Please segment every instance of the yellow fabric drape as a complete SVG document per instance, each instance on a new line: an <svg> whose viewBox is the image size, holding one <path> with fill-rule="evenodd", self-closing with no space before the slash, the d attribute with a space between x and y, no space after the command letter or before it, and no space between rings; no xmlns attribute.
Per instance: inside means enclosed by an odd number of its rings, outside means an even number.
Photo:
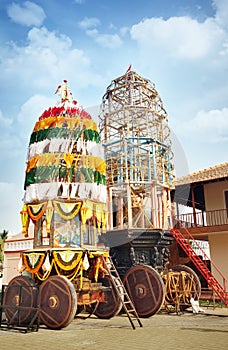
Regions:
<svg viewBox="0 0 228 350"><path fill-rule="evenodd" d="M22 235L23 233L25 237L28 237L28 231L29 221L29 217L26 204L24 204L20 213L21 217L22 227Z"/></svg>
<svg viewBox="0 0 228 350"><path fill-rule="evenodd" d="M62 124L65 122L68 122L66 121L69 119L64 116L58 116L56 119L56 127L62 128Z"/></svg>
<svg viewBox="0 0 228 350"><path fill-rule="evenodd" d="M75 118L70 118L67 120L69 128L72 129L78 128L80 125L80 118L78 117L73 117Z"/></svg>
<svg viewBox="0 0 228 350"><path fill-rule="evenodd" d="M86 155L81 155L79 154L77 155L69 153L45 153L40 155L36 155L28 160L26 172L30 172L32 168L52 165L53 166L58 166L60 162L61 159L64 159L67 168L70 169L75 159L75 163L74 167L77 168L78 166L78 161L81 160L81 165L85 168L86 168L99 171L101 174L105 175L106 173L106 163L102 158Z"/></svg>
<svg viewBox="0 0 228 350"><path fill-rule="evenodd" d="M79 117L68 117L64 116L52 117L53 116L46 118L42 119L36 123L34 128L33 131L33 132L37 132L39 130L48 129L46 128L53 127L53 128L57 127L61 128L63 123L67 123L67 127L71 129L77 128L80 126L81 118ZM91 124L93 130L97 130L93 128L96 127L93 124Z"/></svg>
<svg viewBox="0 0 228 350"><path fill-rule="evenodd" d="M39 159L39 155L38 155L34 156L35 157L29 159L27 163L26 173L27 172L28 172L33 168L35 168L37 163Z"/></svg>
<svg viewBox="0 0 228 350"><path fill-rule="evenodd" d="M92 217L93 215L93 206L92 202L88 201L85 201L82 206L80 211L82 224L82 231L83 233L86 232L86 226L85 228L86 221Z"/></svg>
<svg viewBox="0 0 228 350"><path fill-rule="evenodd" d="M52 217L54 209L53 208L51 200L50 202L49 200L47 205L46 212L46 231L49 235L50 231L50 229Z"/></svg>
<svg viewBox="0 0 228 350"><path fill-rule="evenodd" d="M102 213L102 232L104 233L106 230L106 225L107 221L108 213L109 212L105 211L103 212Z"/></svg>
<svg viewBox="0 0 228 350"><path fill-rule="evenodd" d="M39 120L35 125L33 132L37 132L39 130L46 129L50 127L62 127L63 122L67 122L68 128L72 129L80 127L80 123L82 129L88 129L96 131L98 131L97 126L97 124L91 119L83 119L79 117L74 117L60 116L56 117L50 116L50 117Z"/></svg>
<svg viewBox="0 0 228 350"><path fill-rule="evenodd" d="M33 132L37 132L38 130L50 128L48 127L52 126L50 127L55 127L55 123L56 119L55 117L48 117L50 118L45 118L38 121L36 123L34 127Z"/></svg>
<svg viewBox="0 0 228 350"><path fill-rule="evenodd" d="M84 119L82 120L83 126L83 128L92 130L97 131L97 124L91 119Z"/></svg>
<svg viewBox="0 0 228 350"><path fill-rule="evenodd" d="M59 160L60 158L59 154L53 153L47 153L49 154L43 153L45 154L40 155L37 164L37 166L47 166L51 164L51 165L56 166L59 164Z"/></svg>

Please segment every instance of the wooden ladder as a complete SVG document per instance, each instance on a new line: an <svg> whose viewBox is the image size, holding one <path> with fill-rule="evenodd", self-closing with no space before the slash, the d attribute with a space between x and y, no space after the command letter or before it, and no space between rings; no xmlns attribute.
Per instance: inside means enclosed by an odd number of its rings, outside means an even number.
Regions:
<svg viewBox="0 0 228 350"><path fill-rule="evenodd" d="M212 261L208 257L187 229L183 227L184 232L185 232L185 237L181 232L179 229L169 229L174 238L184 251L205 279L211 288L222 302L228 307L228 294L226 291L226 279ZM202 252L202 256L208 260L210 260L211 264L217 272L221 277L223 281L223 286L219 283L217 279L213 276L211 272L206 265L196 253L189 243L189 240L193 241L195 246ZM186 235L187 239L185 238Z"/></svg>
<svg viewBox="0 0 228 350"><path fill-rule="evenodd" d="M107 270L111 279L113 283L113 285L121 301L123 308L126 313L131 325L133 329L136 329L136 325L143 327L143 326L136 310L133 303L130 298L125 287L113 262L110 256L109 257L105 259L103 256L103 261L105 269Z"/></svg>

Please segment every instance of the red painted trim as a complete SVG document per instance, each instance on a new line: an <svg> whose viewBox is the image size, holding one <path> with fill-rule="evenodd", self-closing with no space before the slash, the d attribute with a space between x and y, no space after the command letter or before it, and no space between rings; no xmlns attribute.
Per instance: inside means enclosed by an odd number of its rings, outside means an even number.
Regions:
<svg viewBox="0 0 228 350"><path fill-rule="evenodd" d="M4 251L4 254L8 254L13 253L14 254L15 253L19 253L27 251L29 249L25 249L21 250L16 250L8 251Z"/></svg>

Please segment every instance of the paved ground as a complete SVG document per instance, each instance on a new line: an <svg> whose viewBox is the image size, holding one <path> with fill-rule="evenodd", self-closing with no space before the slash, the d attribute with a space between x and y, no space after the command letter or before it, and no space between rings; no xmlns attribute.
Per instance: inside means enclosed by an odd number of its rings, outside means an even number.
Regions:
<svg viewBox="0 0 228 350"><path fill-rule="evenodd" d="M195 315L189 310L180 315L163 313L160 313L148 319L142 319L143 327L132 331L129 321L125 315L117 316L109 320L102 320L98 319L94 316L85 320L82 313L68 327L57 331L51 330L41 327L38 332L33 332L25 334L18 331L12 331L0 330L0 350L25 350L29 349L36 350L40 350L44 349L51 350L75 350L73 349L82 350L86 349L97 350L105 349L110 350L150 350L154 349L159 350L187 350L191 349L224 350L228 350L228 309L221 308L211 309L204 308L205 313Z"/></svg>

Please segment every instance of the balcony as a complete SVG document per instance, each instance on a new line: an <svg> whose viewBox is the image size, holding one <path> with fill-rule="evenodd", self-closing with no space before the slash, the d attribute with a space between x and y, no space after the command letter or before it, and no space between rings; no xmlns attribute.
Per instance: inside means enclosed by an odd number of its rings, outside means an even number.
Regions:
<svg viewBox="0 0 228 350"><path fill-rule="evenodd" d="M218 209L220 210L215 210L198 212L194 212L185 214L181 214L177 217L177 221L175 226L178 228L187 228L193 234L206 234L210 232L215 232L228 231L228 209Z"/></svg>

